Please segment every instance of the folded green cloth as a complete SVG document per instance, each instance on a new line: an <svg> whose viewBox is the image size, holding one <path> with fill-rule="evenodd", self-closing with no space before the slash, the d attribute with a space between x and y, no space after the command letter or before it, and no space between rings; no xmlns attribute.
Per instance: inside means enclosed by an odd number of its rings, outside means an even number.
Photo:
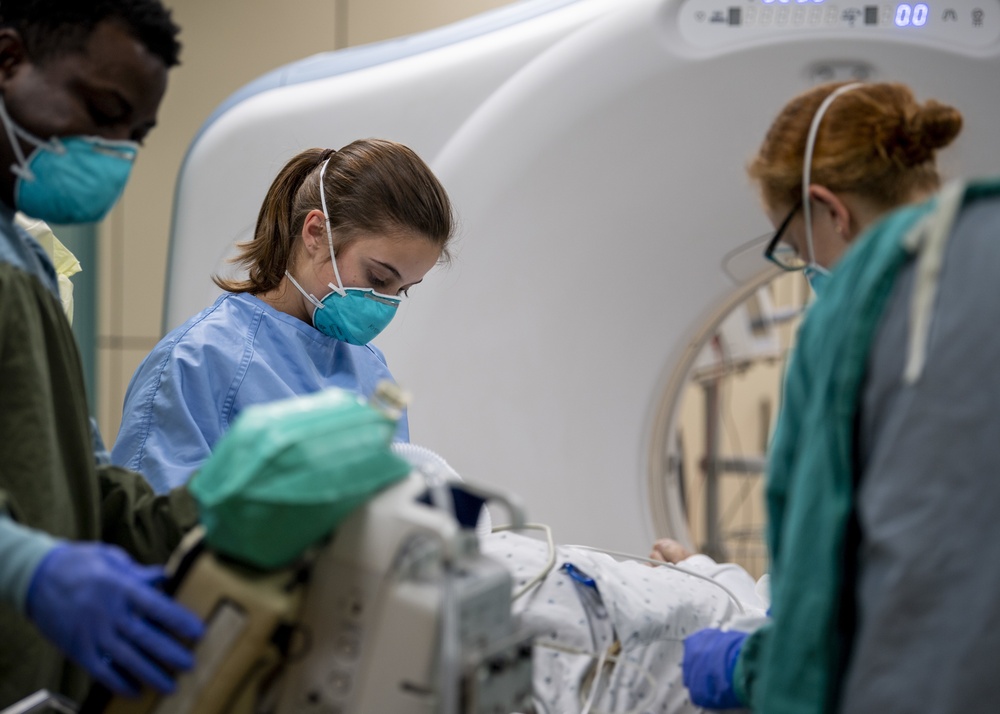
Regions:
<svg viewBox="0 0 1000 714"><path fill-rule="evenodd" d="M242 412L226 435L219 441L211 457L191 481L188 487L198 503L208 545L224 555L264 569L285 566L301 555L306 548L331 533L344 518L381 489L405 477L410 471L409 463L393 454L390 447L397 420L351 393L333 388L315 394L251 407Z"/></svg>

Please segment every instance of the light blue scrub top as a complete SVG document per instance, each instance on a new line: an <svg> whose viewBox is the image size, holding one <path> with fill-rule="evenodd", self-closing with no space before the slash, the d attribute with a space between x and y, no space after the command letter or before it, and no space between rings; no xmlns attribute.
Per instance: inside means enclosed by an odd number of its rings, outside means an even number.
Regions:
<svg viewBox="0 0 1000 714"><path fill-rule="evenodd" d="M356 346L327 337L305 322L277 310L249 294L224 294L211 306L165 336L141 364L131 380L126 396L121 427L112 451L112 463L141 472L159 494L185 483L208 457L216 443L246 406L314 393L328 387L339 387L369 398L380 380L393 380L381 351L372 345ZM400 441L409 441L408 422L403 414L395 438Z"/></svg>

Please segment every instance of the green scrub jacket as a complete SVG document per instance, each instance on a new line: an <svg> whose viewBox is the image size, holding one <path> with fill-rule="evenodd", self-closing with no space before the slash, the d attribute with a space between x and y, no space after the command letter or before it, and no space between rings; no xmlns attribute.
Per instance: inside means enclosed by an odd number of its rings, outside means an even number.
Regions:
<svg viewBox="0 0 1000 714"><path fill-rule="evenodd" d="M79 354L71 329L55 290L54 271L43 251L23 232L14 228L11 210L0 206L0 508L19 525L68 540L99 540L120 545L144 563L164 563L184 533L198 520L195 503L183 489L158 498L138 474L112 467L97 465ZM42 637L19 611L15 602L0 602L0 709L43 687L80 700L86 692L88 678Z"/></svg>

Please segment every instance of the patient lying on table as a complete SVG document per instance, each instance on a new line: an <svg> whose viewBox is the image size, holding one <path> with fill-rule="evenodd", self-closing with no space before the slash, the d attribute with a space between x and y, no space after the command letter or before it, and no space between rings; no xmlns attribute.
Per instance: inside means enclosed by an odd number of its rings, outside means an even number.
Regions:
<svg viewBox="0 0 1000 714"><path fill-rule="evenodd" d="M674 565L651 568L646 563L617 560L611 556L579 546L557 546L554 566L546 572L550 549L546 542L515 532L496 532L480 538L483 553L503 563L514 577L514 610L537 634L533 659L535 699L538 712L701 712L691 703L680 676L684 637L704 627L751 628L763 618L768 603L755 590L755 582L747 572L733 564L719 565L705 555L694 555ZM536 586L530 582L540 573L546 573Z"/></svg>

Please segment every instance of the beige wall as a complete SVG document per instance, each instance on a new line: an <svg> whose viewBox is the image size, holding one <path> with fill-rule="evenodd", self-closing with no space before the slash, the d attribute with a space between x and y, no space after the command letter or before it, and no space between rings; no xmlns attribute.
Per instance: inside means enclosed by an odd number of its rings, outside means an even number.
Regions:
<svg viewBox="0 0 1000 714"><path fill-rule="evenodd" d="M282 65L319 53L432 29L507 4L505 0L233 0L166 0L182 30L182 65L171 72L170 84L160 112L159 124L146 142L123 200L100 228L100 278L97 395L97 415L103 433L110 446L118 430L125 389L135 368L160 337L166 263L174 187L184 155L203 122L229 95L263 74Z"/></svg>

